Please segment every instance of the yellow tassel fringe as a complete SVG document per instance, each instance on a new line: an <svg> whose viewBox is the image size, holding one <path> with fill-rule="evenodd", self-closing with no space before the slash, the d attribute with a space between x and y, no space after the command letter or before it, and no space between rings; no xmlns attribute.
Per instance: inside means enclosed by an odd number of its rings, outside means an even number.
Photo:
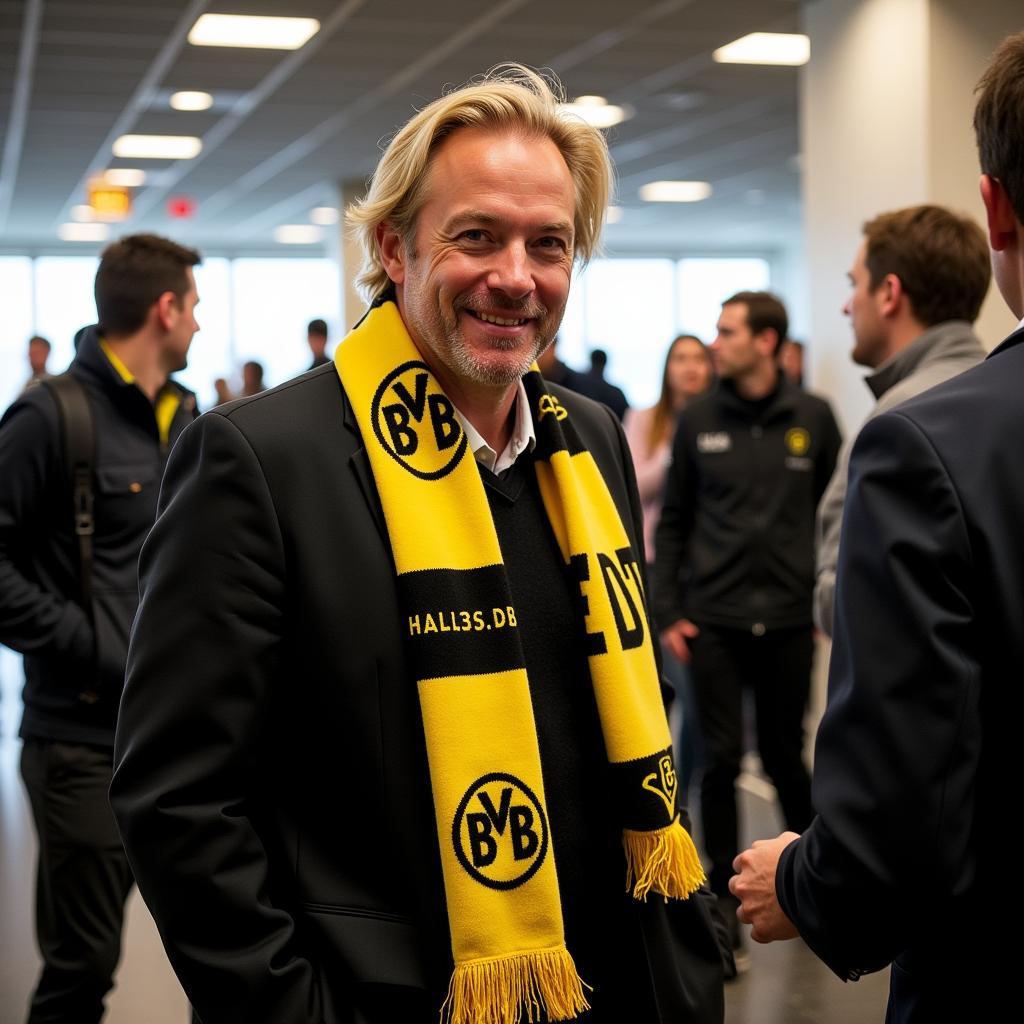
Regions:
<svg viewBox="0 0 1024 1024"><path fill-rule="evenodd" d="M651 832L624 830L623 839L627 865L626 886L636 900L645 900L651 890L668 898L685 899L700 887L704 879L704 872L692 840L677 818L670 826Z"/></svg>
<svg viewBox="0 0 1024 1024"><path fill-rule="evenodd" d="M518 1024L525 1017L530 1024L541 1020L541 1011L552 1021L570 1020L590 1008L583 991L585 984L579 977L570 953L562 946L552 949L457 964L451 980L448 995L441 1009L441 1020L453 1024Z"/></svg>

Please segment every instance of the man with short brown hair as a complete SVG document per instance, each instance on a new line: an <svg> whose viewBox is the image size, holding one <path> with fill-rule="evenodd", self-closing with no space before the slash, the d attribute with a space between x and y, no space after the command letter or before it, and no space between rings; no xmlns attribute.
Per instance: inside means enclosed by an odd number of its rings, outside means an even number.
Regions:
<svg viewBox="0 0 1024 1024"><path fill-rule="evenodd" d="M30 1005L29 1022L99 1022L119 956L124 904L133 880L107 799L117 714L123 683L130 626L138 604L137 559L155 515L161 474L170 447L196 414L194 396L168 376L185 365L188 348L198 327L194 314L198 297L192 269L200 254L154 235L134 235L113 243L102 254L94 285L99 323L78 332L76 355L66 375L43 382L26 393L4 414L0 431L0 641L24 654L25 680L21 767L39 841L35 928L44 965Z"/></svg>
<svg viewBox="0 0 1024 1024"><path fill-rule="evenodd" d="M996 939L999 920L1012 913L1016 874L1006 824L1016 805L1015 761L1020 742L1020 688L1024 665L1024 479L1019 440L1024 430L1024 42L1024 32L1003 41L981 81L975 119L982 172L980 183L995 279L1019 326L980 364L867 422L852 453L839 565L829 699L816 746L814 794L817 817L801 837L787 832L738 856L733 887L756 941L801 937L838 976L848 981L892 963L888 1021L897 1024L1000 1019L1013 1002L1017 985L1015 944Z"/></svg>
<svg viewBox="0 0 1024 1024"><path fill-rule="evenodd" d="M854 334L853 361L875 371L864 380L878 401L870 415L875 416L977 364L986 354L972 329L992 277L984 232L972 219L933 205L922 205L881 214L864 225L864 238L848 274L852 291L844 307ZM816 545L817 573L814 598L815 624L827 635L832 635L833 605L843 506L845 501L851 440L844 445L835 472L818 508Z"/></svg>
<svg viewBox="0 0 1024 1024"><path fill-rule="evenodd" d="M828 403L786 381L778 363L778 350L789 329L786 309L777 297L767 292L742 291L724 300L712 349L718 386L689 402L680 417L656 538L655 607L664 642L679 661L691 661L706 760L701 786L701 810L712 885L731 926L733 945L740 948L740 934L728 885L739 844L735 786L744 752L743 691L752 691L757 718L757 742L764 768L776 786L785 820L795 829L811 821L810 779L803 757L803 720L809 691L812 656L813 525L815 509L834 468L841 437Z"/></svg>

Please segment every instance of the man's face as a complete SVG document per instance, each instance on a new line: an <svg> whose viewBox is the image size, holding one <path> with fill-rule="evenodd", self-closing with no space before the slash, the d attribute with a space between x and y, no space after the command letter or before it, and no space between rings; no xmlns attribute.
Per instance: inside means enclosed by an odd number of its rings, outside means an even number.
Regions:
<svg viewBox="0 0 1024 1024"><path fill-rule="evenodd" d="M747 322L748 308L746 303L738 302L723 306L717 325L717 335L711 347L716 372L720 378L733 379L745 376L757 369L763 358L754 335Z"/></svg>
<svg viewBox="0 0 1024 1024"><path fill-rule="evenodd" d="M45 372L50 349L40 341L30 341L28 349L28 357L32 374L40 374Z"/></svg>
<svg viewBox="0 0 1024 1024"><path fill-rule="evenodd" d="M321 357L325 352L327 340L327 336L312 332L308 332L308 344L315 358Z"/></svg>
<svg viewBox="0 0 1024 1024"><path fill-rule="evenodd" d="M871 290L870 273L866 265L866 243L862 243L848 273L851 289L851 293L843 308L843 313L849 317L854 335L854 345L851 355L852 360L859 365L873 368L879 366L887 358L888 334L885 320L879 307L881 289Z"/></svg>
<svg viewBox="0 0 1024 1024"><path fill-rule="evenodd" d="M508 388L521 377L557 332L567 299L573 260L575 191L570 171L552 141L476 129L459 129L440 145L427 172L426 199L417 217L412 238L401 239L395 260L388 262L388 273L396 283L400 309L412 340L454 401L470 390Z"/></svg>
<svg viewBox="0 0 1024 1024"><path fill-rule="evenodd" d="M172 303L170 309L170 321L164 343L164 369L169 373L177 372L186 368L188 351L194 335L200 328L195 316L195 309L199 300L193 273L191 268L185 268L189 288L180 303Z"/></svg>

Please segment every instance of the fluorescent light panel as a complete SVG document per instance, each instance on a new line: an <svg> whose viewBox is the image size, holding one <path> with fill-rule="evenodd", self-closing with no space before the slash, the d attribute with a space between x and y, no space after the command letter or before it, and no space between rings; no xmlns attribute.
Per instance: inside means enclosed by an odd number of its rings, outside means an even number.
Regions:
<svg viewBox="0 0 1024 1024"><path fill-rule="evenodd" d="M108 184L124 187L141 187L146 181L146 174L142 169L128 168L115 168L104 171L103 178Z"/></svg>
<svg viewBox="0 0 1024 1024"><path fill-rule="evenodd" d="M319 20L308 18L273 17L217 14L203 14L189 32L188 41L191 45L295 50L304 45L320 28Z"/></svg>
<svg viewBox="0 0 1024 1024"><path fill-rule="evenodd" d="M697 202L708 198L712 193L712 188L709 183L700 181L673 181L664 180L648 183L640 188L639 193L641 199L650 202Z"/></svg>
<svg viewBox="0 0 1024 1024"><path fill-rule="evenodd" d="M109 237L109 227L101 223L64 223L58 229L59 238L68 241L103 241Z"/></svg>
<svg viewBox="0 0 1024 1024"><path fill-rule="evenodd" d="M275 229L274 236L276 241L283 244L314 244L321 241L322 235L320 228L315 225L305 224L297 224L293 225L281 225Z"/></svg>
<svg viewBox="0 0 1024 1024"><path fill-rule="evenodd" d="M310 219L313 224L326 226L336 224L339 220L340 216L338 208L325 206L314 208L310 214Z"/></svg>
<svg viewBox="0 0 1024 1024"><path fill-rule="evenodd" d="M613 224L620 222L622 218L623 212L622 208L617 206L608 206L606 213L606 223Z"/></svg>
<svg viewBox="0 0 1024 1024"><path fill-rule="evenodd" d="M81 204L71 207L70 215L73 221L81 223L92 223L95 219L95 212L91 206L87 204Z"/></svg>
<svg viewBox="0 0 1024 1024"><path fill-rule="evenodd" d="M633 110L629 107L609 104L606 98L600 96L587 95L578 97L574 102L559 105L559 112L578 117L592 126L601 129L611 127L633 116Z"/></svg>
<svg viewBox="0 0 1024 1024"><path fill-rule="evenodd" d="M198 155L202 148L202 144L200 138L188 136L131 135L123 135L117 139L113 145L113 152L116 157L138 159L191 159Z"/></svg>
<svg viewBox="0 0 1024 1024"><path fill-rule="evenodd" d="M169 101L171 107L176 110L183 111L201 111L209 109L213 104L213 96L207 92L197 91L180 91L172 94Z"/></svg>
<svg viewBox="0 0 1024 1024"><path fill-rule="evenodd" d="M800 34L768 33L759 32L746 35L714 51L713 56L715 61L722 63L799 66L807 63L810 57L810 41L808 36Z"/></svg>

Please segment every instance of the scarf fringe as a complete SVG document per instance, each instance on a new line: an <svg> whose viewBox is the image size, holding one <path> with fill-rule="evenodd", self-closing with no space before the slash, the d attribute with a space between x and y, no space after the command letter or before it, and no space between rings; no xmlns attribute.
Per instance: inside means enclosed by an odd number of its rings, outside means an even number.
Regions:
<svg viewBox="0 0 1024 1024"><path fill-rule="evenodd" d="M569 951L562 945L558 948L460 964L456 965L445 1002L441 1009L441 1020L447 1024L518 1024L525 1017L530 1024L541 1021L541 1011L552 1021L570 1020L590 1008L583 991L585 983L580 979Z"/></svg>
<svg viewBox="0 0 1024 1024"><path fill-rule="evenodd" d="M703 869L692 840L677 818L672 824L656 831L646 832L624 829L623 840L627 863L626 886L635 899L645 901L651 890L667 898L686 899L700 887L705 877Z"/></svg>

